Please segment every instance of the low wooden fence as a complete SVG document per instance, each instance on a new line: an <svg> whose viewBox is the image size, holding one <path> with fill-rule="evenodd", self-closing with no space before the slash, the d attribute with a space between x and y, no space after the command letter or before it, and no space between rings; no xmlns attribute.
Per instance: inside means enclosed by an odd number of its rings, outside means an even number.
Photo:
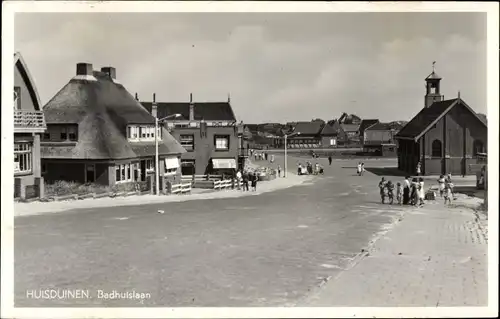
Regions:
<svg viewBox="0 0 500 319"><path fill-rule="evenodd" d="M183 182L194 181L216 180L222 180L222 175L182 175L181 179Z"/></svg>
<svg viewBox="0 0 500 319"><path fill-rule="evenodd" d="M183 183L173 184L171 187L170 193L173 194L187 194L191 193L192 188L192 184L190 182L188 183Z"/></svg>

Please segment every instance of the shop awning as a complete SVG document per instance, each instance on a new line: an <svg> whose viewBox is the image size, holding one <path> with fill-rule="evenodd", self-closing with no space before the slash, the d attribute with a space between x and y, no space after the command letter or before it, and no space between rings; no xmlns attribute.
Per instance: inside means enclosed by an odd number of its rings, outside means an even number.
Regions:
<svg viewBox="0 0 500 319"><path fill-rule="evenodd" d="M236 164L236 160L233 158L225 158L223 159L219 158L217 159L212 159L213 167L215 169L235 169L237 168Z"/></svg>
<svg viewBox="0 0 500 319"><path fill-rule="evenodd" d="M179 168L179 159L176 157L170 157L172 158L167 158L165 159L165 163L166 169L174 169Z"/></svg>

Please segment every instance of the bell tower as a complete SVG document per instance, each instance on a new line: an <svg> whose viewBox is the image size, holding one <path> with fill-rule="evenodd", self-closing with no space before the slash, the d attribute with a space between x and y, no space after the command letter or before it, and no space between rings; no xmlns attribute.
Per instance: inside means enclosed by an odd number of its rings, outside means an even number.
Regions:
<svg viewBox="0 0 500 319"><path fill-rule="evenodd" d="M440 82L442 78L435 72L435 62L436 64L435 60L432 65L433 70L431 74L425 79L426 83L425 108L431 106L434 102L438 102L443 100L443 97L440 92Z"/></svg>

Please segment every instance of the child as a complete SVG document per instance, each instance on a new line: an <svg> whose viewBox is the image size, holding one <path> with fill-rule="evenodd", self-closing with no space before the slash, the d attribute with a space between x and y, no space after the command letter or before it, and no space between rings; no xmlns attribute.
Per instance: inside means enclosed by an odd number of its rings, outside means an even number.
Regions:
<svg viewBox="0 0 500 319"><path fill-rule="evenodd" d="M386 203L385 202L385 194L386 182L384 177L382 177L381 181L380 181L378 186L380 191L380 193L382 204Z"/></svg>
<svg viewBox="0 0 500 319"><path fill-rule="evenodd" d="M393 204L394 190L394 184L390 181L388 181L386 185L388 198L389 198L389 203L392 204Z"/></svg>
<svg viewBox="0 0 500 319"><path fill-rule="evenodd" d="M361 176L363 176L365 171L365 168L364 163L361 163Z"/></svg>
<svg viewBox="0 0 500 319"><path fill-rule="evenodd" d="M438 181L440 196L442 198L444 194L445 188L445 180L444 175L440 175L439 179L436 181Z"/></svg>
<svg viewBox="0 0 500 319"><path fill-rule="evenodd" d="M452 183L447 182L445 183L444 198L444 204L446 205L447 201L450 205L452 201L453 192L452 194Z"/></svg>
<svg viewBox="0 0 500 319"><path fill-rule="evenodd" d="M362 168L361 163L360 161L357 166L357 175L360 176L361 176L361 172Z"/></svg>
<svg viewBox="0 0 500 319"><path fill-rule="evenodd" d="M281 177L281 167L279 164L277 167L278 173L278 177Z"/></svg>
<svg viewBox="0 0 500 319"><path fill-rule="evenodd" d="M253 173L252 178L251 176L251 181L252 191L256 191L258 178L257 173Z"/></svg>
<svg viewBox="0 0 500 319"><path fill-rule="evenodd" d="M418 180L415 178L413 178L411 184L411 185L410 204L413 206L417 205L418 201L418 187L417 189Z"/></svg>
<svg viewBox="0 0 500 319"><path fill-rule="evenodd" d="M397 200L399 205L403 204L402 203L403 190L402 186L400 182L397 182L396 193Z"/></svg>
<svg viewBox="0 0 500 319"><path fill-rule="evenodd" d="M419 206L423 206L424 204L425 194L424 185L424 181L422 177L421 178L420 176L418 185L419 193L418 191L419 199Z"/></svg>

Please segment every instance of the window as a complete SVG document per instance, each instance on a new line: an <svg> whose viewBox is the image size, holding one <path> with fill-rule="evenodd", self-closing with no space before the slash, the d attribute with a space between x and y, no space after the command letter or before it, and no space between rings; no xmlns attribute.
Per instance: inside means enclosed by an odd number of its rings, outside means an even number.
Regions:
<svg viewBox="0 0 500 319"><path fill-rule="evenodd" d="M67 132L68 130L68 136L70 141L77 141L77 127L75 126L69 126Z"/></svg>
<svg viewBox="0 0 500 319"><path fill-rule="evenodd" d="M15 143L14 148L14 173L30 173L32 170L32 143Z"/></svg>
<svg viewBox="0 0 500 319"><path fill-rule="evenodd" d="M46 132L44 133L43 134L42 139L48 141L50 140L51 136L50 132Z"/></svg>
<svg viewBox="0 0 500 319"><path fill-rule="evenodd" d="M194 149L194 135L180 135L180 142L182 146L187 150L185 151L193 151Z"/></svg>
<svg viewBox="0 0 500 319"><path fill-rule="evenodd" d="M61 127L60 136L61 140L67 140L68 136L67 135L67 128L65 127Z"/></svg>
<svg viewBox="0 0 500 319"><path fill-rule="evenodd" d="M476 157L478 153L484 153L484 149L483 142L480 140L474 140L473 145L473 156Z"/></svg>
<svg viewBox="0 0 500 319"><path fill-rule="evenodd" d="M432 143L432 157L442 157L442 143L441 141L436 139Z"/></svg>
<svg viewBox="0 0 500 319"><path fill-rule="evenodd" d="M154 165L154 161L151 159L147 159L146 162L146 171L154 171L155 169Z"/></svg>
<svg viewBox="0 0 500 319"><path fill-rule="evenodd" d="M134 165L133 163L134 178L135 181L139 181L141 179L139 178L140 172L140 167L138 163L135 163Z"/></svg>
<svg viewBox="0 0 500 319"><path fill-rule="evenodd" d="M129 140L140 141L153 141L155 137L155 127L153 126L128 126L127 129L127 137ZM161 140L161 133L157 135ZM160 129L159 127L159 131L160 133Z"/></svg>
<svg viewBox="0 0 500 319"><path fill-rule="evenodd" d="M133 164L122 164L120 165L116 165L115 167L116 181L118 183L130 182L134 181L132 172Z"/></svg>
<svg viewBox="0 0 500 319"><path fill-rule="evenodd" d="M215 136L215 149L218 150L229 150L229 136L225 135L227 136Z"/></svg>
<svg viewBox="0 0 500 319"><path fill-rule="evenodd" d="M21 91L20 87L14 87L14 109L17 110L21 110Z"/></svg>

